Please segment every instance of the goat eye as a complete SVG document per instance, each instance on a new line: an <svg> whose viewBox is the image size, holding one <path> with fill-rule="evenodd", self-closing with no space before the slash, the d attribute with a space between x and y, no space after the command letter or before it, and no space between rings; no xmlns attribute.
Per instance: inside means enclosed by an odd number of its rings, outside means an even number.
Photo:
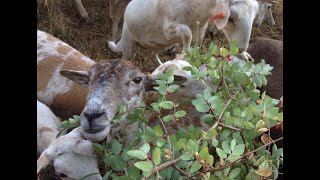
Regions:
<svg viewBox="0 0 320 180"><path fill-rule="evenodd" d="M56 172L55 174L60 177L69 177L63 173L59 172Z"/></svg>
<svg viewBox="0 0 320 180"><path fill-rule="evenodd" d="M139 84L141 82L142 78L143 77L136 77L132 80L136 83Z"/></svg>
<svg viewBox="0 0 320 180"><path fill-rule="evenodd" d="M186 86L182 84L180 87L180 88L184 88Z"/></svg>

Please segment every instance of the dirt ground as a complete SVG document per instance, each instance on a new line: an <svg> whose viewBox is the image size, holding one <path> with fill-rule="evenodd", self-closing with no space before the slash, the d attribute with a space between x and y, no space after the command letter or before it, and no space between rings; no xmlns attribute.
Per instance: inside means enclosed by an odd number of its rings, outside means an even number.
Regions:
<svg viewBox="0 0 320 180"><path fill-rule="evenodd" d="M93 24L86 24L80 20L80 16L75 6L74 1L70 0L37 0L37 27L38 29L49 33L67 43L89 57L96 61L99 61L105 59L120 58L121 54L112 52L106 45L108 40L111 40L111 21L108 16L109 6L108 1L100 0L83 0L82 2L93 22ZM268 25L267 22L263 22L259 28L254 27L252 33L251 37L266 37L283 41L283 18L282 5L283 0L279 0L277 4L272 7L274 18L276 25L274 26ZM157 64L154 61L149 50L141 49L138 51L133 59L134 63L146 73L151 72L155 69ZM228 47L227 44L227 40L221 30L214 35L207 32L202 44L202 48L209 47L210 42L215 41L220 46ZM165 53L161 53L159 57L163 62L167 60L174 59L175 55L168 55ZM122 29L122 23L120 23L120 32Z"/></svg>

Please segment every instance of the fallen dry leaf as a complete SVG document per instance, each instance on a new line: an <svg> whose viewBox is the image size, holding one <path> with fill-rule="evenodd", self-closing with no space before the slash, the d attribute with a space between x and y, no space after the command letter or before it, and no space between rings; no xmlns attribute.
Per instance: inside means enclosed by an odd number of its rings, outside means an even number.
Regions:
<svg viewBox="0 0 320 180"><path fill-rule="evenodd" d="M257 170L254 172L260 176L267 177L268 177L272 175L272 171L269 169L263 169L261 170Z"/></svg>
<svg viewBox="0 0 320 180"><path fill-rule="evenodd" d="M267 144L271 142L271 140L269 136L270 135L264 134L261 136L261 142L262 140L263 144Z"/></svg>

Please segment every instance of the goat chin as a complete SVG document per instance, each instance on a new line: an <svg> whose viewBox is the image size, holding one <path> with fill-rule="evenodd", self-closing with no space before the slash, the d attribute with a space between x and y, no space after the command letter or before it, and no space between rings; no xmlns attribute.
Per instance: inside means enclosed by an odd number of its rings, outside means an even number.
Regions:
<svg viewBox="0 0 320 180"><path fill-rule="evenodd" d="M110 124L106 127L105 128L105 129L100 132L92 134L91 133L87 133L84 131L82 131L82 135L87 139L92 142L97 142L101 141L107 137L110 133L111 129L111 124Z"/></svg>

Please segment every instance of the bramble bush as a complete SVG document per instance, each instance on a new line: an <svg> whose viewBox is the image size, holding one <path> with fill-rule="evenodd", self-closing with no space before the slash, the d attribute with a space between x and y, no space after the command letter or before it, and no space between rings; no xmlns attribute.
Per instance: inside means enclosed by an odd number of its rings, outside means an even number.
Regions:
<svg viewBox="0 0 320 180"><path fill-rule="evenodd" d="M138 123L139 127L135 133L136 140L130 145L125 147L116 140L109 143L94 143L93 147L97 154L103 179L129 180L134 179L208 179L212 180L219 179L238 179L253 180L265 178L277 179L279 169L283 156L283 149L277 147L274 143L282 139L271 140L270 131L272 127L278 128L283 120L283 114L279 109L278 104L280 100L269 97L265 92L261 93L257 88L267 84L266 76L270 74L272 67L263 60L259 63L240 61L230 63L230 56L239 53L235 43L231 43L230 50L217 47L213 42L209 48L208 52L201 52L200 48L196 47L186 50L185 59L193 66L184 68L192 73L192 78L204 80L210 88L204 90L202 94L197 94L191 105L199 112L205 114L200 117L200 121L209 126L208 130L192 125L186 128L180 128L175 134L168 134L166 124L171 121L182 121L188 112L176 109L180 104L167 100L167 96L173 93L179 86L172 84L174 82L173 69L168 67L166 73L159 73L157 82L158 86L154 88L160 94L157 102L151 104L151 107L140 107L127 111L125 105L120 105L118 115L114 118L113 123L120 123L125 119ZM63 131L79 125L79 117L75 116L62 124ZM149 126L146 114L151 113L156 113L158 125ZM170 114L162 114L163 110L172 110ZM200 70L200 66L206 66L206 70Z"/></svg>

